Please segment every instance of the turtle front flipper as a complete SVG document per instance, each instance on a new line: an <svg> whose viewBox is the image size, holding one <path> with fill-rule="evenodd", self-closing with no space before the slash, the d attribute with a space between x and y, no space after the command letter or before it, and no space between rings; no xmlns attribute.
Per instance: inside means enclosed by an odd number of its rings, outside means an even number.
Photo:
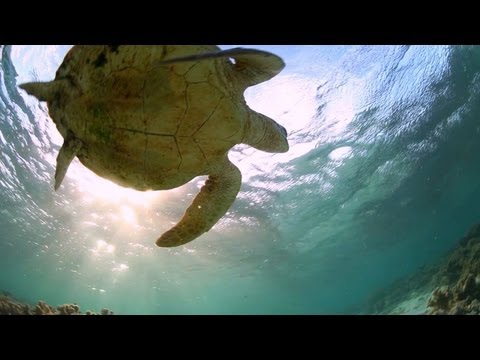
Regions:
<svg viewBox="0 0 480 360"><path fill-rule="evenodd" d="M252 86L268 80L272 78L282 71L285 66L284 60L278 56L272 53L255 49L251 49L233 48L235 49L228 50L230 53L229 57L233 58L235 62L234 68L239 77L242 79L246 86Z"/></svg>
<svg viewBox="0 0 480 360"><path fill-rule="evenodd" d="M211 174L202 188L200 192L186 211L180 222L171 229L166 232L156 241L156 245L160 247L173 247L183 245L195 239L212 228L220 218L224 216L234 201L240 189L241 183L241 171L227 159L221 164L216 172Z"/></svg>
<svg viewBox="0 0 480 360"><path fill-rule="evenodd" d="M78 139L72 136L67 136L58 154L57 159L57 163L55 175L55 186L54 184L55 192L59 188L65 176L69 166L72 161L82 146L82 142Z"/></svg>
<svg viewBox="0 0 480 360"><path fill-rule="evenodd" d="M284 61L278 56L270 52L254 49L235 48L216 52L211 52L167 59L162 61L161 64L167 64L181 62L206 60L220 58L230 58L234 59L234 69L237 77L244 83L245 87L252 86L268 80L279 74L285 66Z"/></svg>

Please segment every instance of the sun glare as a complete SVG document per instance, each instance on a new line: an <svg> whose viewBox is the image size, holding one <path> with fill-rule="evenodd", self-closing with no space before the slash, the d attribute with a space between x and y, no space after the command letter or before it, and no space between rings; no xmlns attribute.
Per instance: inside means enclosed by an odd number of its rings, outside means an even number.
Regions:
<svg viewBox="0 0 480 360"><path fill-rule="evenodd" d="M105 240L99 239L101 240L97 240L94 248L89 250L95 255L110 254L112 254L115 250L115 246L106 242Z"/></svg>
<svg viewBox="0 0 480 360"><path fill-rule="evenodd" d="M129 266L125 264L118 264L120 265L116 266L113 268L112 269L113 272L123 272L129 269Z"/></svg>
<svg viewBox="0 0 480 360"><path fill-rule="evenodd" d="M85 195L90 197L94 200L107 202L117 204L127 203L147 207L152 200L161 194L166 196L167 192L139 191L133 189L122 187L93 173L77 161L70 166L67 176L68 176L75 180L76 189ZM127 218L132 219L132 216L126 214L130 211L127 209L123 209L122 214ZM151 196L155 193L155 196Z"/></svg>
<svg viewBox="0 0 480 360"><path fill-rule="evenodd" d="M137 224L137 217L135 212L131 207L124 205L123 204L120 208L123 218L125 221L131 224Z"/></svg>
<svg viewBox="0 0 480 360"><path fill-rule="evenodd" d="M315 96L317 91L317 80L296 74L298 75L292 75L278 76L263 84L247 89L245 96L248 105L253 109L274 119L286 127L289 134L304 129L309 125L316 113L317 104L315 100Z"/></svg>

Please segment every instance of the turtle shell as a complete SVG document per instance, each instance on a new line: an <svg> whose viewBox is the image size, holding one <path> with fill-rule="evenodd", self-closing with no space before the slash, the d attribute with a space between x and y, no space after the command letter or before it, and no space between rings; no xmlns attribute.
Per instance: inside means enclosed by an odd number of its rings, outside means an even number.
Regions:
<svg viewBox="0 0 480 360"><path fill-rule="evenodd" d="M63 137L74 137L84 143L77 156L82 163L100 176L107 178L121 185L141 190L174 188L183 184L196 176L208 174L211 166L223 159L230 148L242 140L248 109L243 96L244 88L236 84L232 64L228 58L220 58L209 61L196 61L162 64L166 59L218 51L219 47L206 45L152 46L75 46L66 56L56 75L55 80L66 80L62 91L49 104L49 111Z"/></svg>

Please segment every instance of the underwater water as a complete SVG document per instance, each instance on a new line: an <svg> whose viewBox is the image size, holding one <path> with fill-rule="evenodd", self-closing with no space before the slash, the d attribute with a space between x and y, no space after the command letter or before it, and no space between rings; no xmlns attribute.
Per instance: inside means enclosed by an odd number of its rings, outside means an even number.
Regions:
<svg viewBox="0 0 480 360"><path fill-rule="evenodd" d="M27 302L45 301L51 304L78 303L82 309L107 307L118 314L355 314L368 313L367 300L376 292L442 257L480 216L480 46L246 46L270 51L282 56L288 66L276 77L246 91L247 102L253 109L275 119L289 131L290 152L272 155L239 144L230 153L230 159L243 171L242 189L230 210L212 230L187 245L175 248L157 248L154 241L179 219L205 180L204 176L174 190L142 193L121 187L99 177L74 160L59 191L53 192L54 161L63 140L48 116L47 107L16 86L31 80L51 80L70 46L1 46L0 56L0 287Z"/></svg>

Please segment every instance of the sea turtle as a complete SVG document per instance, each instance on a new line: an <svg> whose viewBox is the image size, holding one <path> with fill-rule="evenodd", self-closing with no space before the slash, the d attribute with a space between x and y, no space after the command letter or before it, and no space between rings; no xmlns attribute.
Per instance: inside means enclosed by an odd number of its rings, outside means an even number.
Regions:
<svg viewBox="0 0 480 360"><path fill-rule="evenodd" d="M215 45L104 46L75 46L68 52L53 81L24 83L20 87L41 101L46 101L50 114L65 142L58 153L55 177L55 191L59 187L73 158L77 156L82 164L97 174L120 185L142 191L171 189L180 186L201 175L209 175L208 179L179 222L155 242L160 247L178 246L190 242L209 230L227 211L235 200L241 186L241 171L228 160L228 152L234 145L242 143L267 152L286 152L289 148L286 129L270 118L252 110L247 106L243 94L246 88L270 79L281 71L285 65L281 58L271 53L254 49L236 48L222 51Z"/></svg>

